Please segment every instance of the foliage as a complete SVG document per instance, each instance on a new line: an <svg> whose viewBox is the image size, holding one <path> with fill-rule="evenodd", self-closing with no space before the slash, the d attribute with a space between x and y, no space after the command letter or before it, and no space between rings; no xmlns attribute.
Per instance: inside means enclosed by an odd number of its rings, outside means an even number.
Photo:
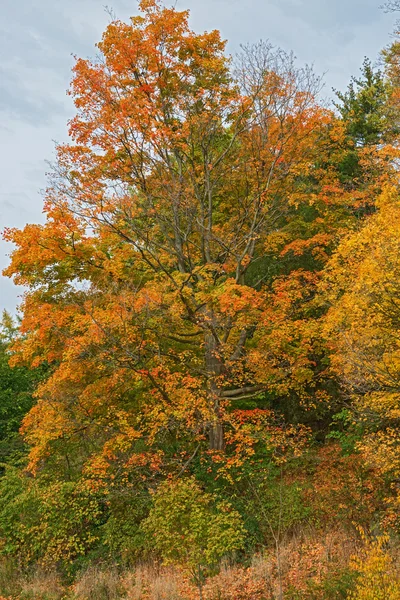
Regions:
<svg viewBox="0 0 400 600"><path fill-rule="evenodd" d="M299 405L315 395L330 399L327 390L318 390L324 350L317 338L318 325L311 306L320 272L330 253L338 231L352 216L332 157L337 119L315 100L320 81L309 68L296 68L293 57L264 43L245 50L235 69L231 69L218 33L196 34L188 28L188 13L165 8L153 0L140 3L141 14L129 23L111 22L99 44L101 61L76 60L71 92L78 112L70 124L71 143L59 146L52 180L45 201L47 223L5 233L17 246L6 274L28 287L20 336L14 345L15 363L52 364L51 376L37 389L38 402L25 419L23 429L31 448L29 469L65 469L65 452L76 457L66 477L103 465L104 479L113 468L129 477L129 467L145 451L169 470L172 461L163 455L166 435L185 448L190 445L223 453L236 426L234 402L256 398L262 393L295 397ZM270 278L268 263L279 259L274 278ZM241 442L247 428L243 420Z"/></svg>
<svg viewBox="0 0 400 600"><path fill-rule="evenodd" d="M396 600L400 594L400 580L398 575L398 571L393 563L392 559L385 549L388 539L384 536L376 539L367 541L364 557L354 558L353 565L359 576L354 592L350 593L349 598L355 600Z"/></svg>
<svg viewBox="0 0 400 600"><path fill-rule="evenodd" d="M19 430L23 418L33 405L32 395L35 387L40 379L44 374L44 369L38 370L31 370L23 366L11 368L9 364L12 355L9 347L16 338L18 328L12 317L4 310L0 328L0 462L16 460L24 453L24 445Z"/></svg>
<svg viewBox="0 0 400 600"><path fill-rule="evenodd" d="M17 556L22 563L40 562L44 565L63 563L70 563L76 558L88 552L98 538L98 527L101 522L102 509L101 500L81 489L74 482L51 483L36 482L13 467L7 467L6 472L0 482L0 528L2 543L1 550L3 554Z"/></svg>
<svg viewBox="0 0 400 600"><path fill-rule="evenodd" d="M76 111L69 124L69 142L58 145L44 204L45 224L28 224L23 230L7 229L3 235L15 245L6 274L26 288L18 324L5 312L0 332L0 457L4 463L0 486L0 551L4 557L20 564L25 579L14 594L48 596L43 583L53 567L76 580L65 596L88 597L196 597L193 580L206 599L327 598L361 597L382 578L384 589L395 555L372 543L363 562L348 562L356 526L399 530L400 261L399 138L400 45L397 38L385 52L382 72L367 60L346 91L337 93L336 112L319 101L320 79L309 66L298 67L293 55L264 42L243 48L236 60L229 57L219 31L197 33L189 27L189 12L166 7L158 0L140 0L138 14L125 23L113 18L97 47L97 59L76 59L70 91ZM138 563L160 559L175 566L142 567ZM64 591L55 576L55 598ZM37 582L28 578L38 563Z"/></svg>
<svg viewBox="0 0 400 600"><path fill-rule="evenodd" d="M308 507L310 515L310 521L323 530L330 527L340 527L349 533L354 529L355 524L366 527L378 520L384 508L384 498L389 489L386 481L377 471L367 464L361 453L344 454L337 444L327 444L314 453L310 453L304 465L304 470L297 475L297 480L303 481L302 490L303 504Z"/></svg>
<svg viewBox="0 0 400 600"><path fill-rule="evenodd" d="M118 559L125 564L130 564L142 556L146 550L144 535L141 525L144 519L148 514L148 508L150 501L149 495L143 488L136 493L129 494L125 489L125 494L121 491L117 491L107 496L107 519L102 527L102 531L101 536L104 547L110 559Z"/></svg>
<svg viewBox="0 0 400 600"><path fill-rule="evenodd" d="M357 147L378 144L381 140L389 126L387 110L387 104L390 92L388 82L383 73L378 70L374 71L371 61L365 57L359 78L352 77L346 93L336 92L338 100L335 104L346 126L347 133Z"/></svg>
<svg viewBox="0 0 400 600"><path fill-rule="evenodd" d="M352 418L361 424L365 433L359 444L368 462L378 468L381 473L396 479L400 473L397 452L399 441L397 430L399 413L398 394L399 362L398 295L400 232L399 228L400 206L397 189L389 187L380 198L377 213L371 216L360 231L348 237L339 248L328 269L326 277L329 282L328 296L332 303L326 322L328 335L334 336L332 365L354 396L357 412Z"/></svg>
<svg viewBox="0 0 400 600"><path fill-rule="evenodd" d="M243 547L244 541L244 529L239 513L226 501L218 501L209 494L203 492L194 479L186 479L178 481L163 483L154 496L153 503L149 516L142 524L149 538L150 545L160 552L163 559L166 563L175 563L185 565L201 590L206 575L209 569L218 565L220 560L225 556Z"/></svg>

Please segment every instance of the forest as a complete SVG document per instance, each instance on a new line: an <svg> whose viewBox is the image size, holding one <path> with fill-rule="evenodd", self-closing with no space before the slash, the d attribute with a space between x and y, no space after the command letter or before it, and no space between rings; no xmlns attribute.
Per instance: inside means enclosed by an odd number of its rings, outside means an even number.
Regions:
<svg viewBox="0 0 400 600"><path fill-rule="evenodd" d="M17 316L4 311L0 329L0 599L10 600L400 600L400 32L390 36L377 64L366 58L346 89L334 92L334 104L323 101L322 78L309 66L299 66L294 55L265 41L243 47L237 56L230 57L218 30L198 34L189 26L189 12L171 8L156 0L141 0L137 14L128 23L111 19L92 59L76 58L70 90L76 114L68 123L69 142L57 145L44 200L45 222L3 232L14 248L5 274L26 290ZM390 2L387 10L400 9L399 2Z"/></svg>

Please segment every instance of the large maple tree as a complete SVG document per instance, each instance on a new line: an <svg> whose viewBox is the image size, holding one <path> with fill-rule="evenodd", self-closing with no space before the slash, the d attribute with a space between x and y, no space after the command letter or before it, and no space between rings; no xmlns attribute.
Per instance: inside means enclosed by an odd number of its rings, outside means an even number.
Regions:
<svg viewBox="0 0 400 600"><path fill-rule="evenodd" d="M155 469L162 459L156 440L169 435L181 437L196 452L197 445L207 438L210 450L222 452L230 439L237 442L242 421L232 409L238 400L252 398L273 387L281 395L293 384L299 389L311 382L315 360L315 324L302 309L314 295L319 273L355 200L363 201L353 189L345 195L334 160L345 130L334 114L318 104L316 97L320 83L309 68L296 68L293 57L264 43L244 49L240 59L232 62L217 31L197 35L188 26L188 13L162 7L156 0L141 0L140 14L128 23L113 21L104 32L96 61L77 59L70 93L78 110L69 125L70 143L57 146L57 156L45 202L46 223L6 232L6 237L17 245L6 273L28 288L23 306L21 337L14 347L17 360L51 365L51 376L38 388L37 403L25 419L24 430L31 447L31 468L35 468L46 458L71 469L71 461L82 466L90 455L90 472L100 474L116 456L124 457L124 467Z"/></svg>

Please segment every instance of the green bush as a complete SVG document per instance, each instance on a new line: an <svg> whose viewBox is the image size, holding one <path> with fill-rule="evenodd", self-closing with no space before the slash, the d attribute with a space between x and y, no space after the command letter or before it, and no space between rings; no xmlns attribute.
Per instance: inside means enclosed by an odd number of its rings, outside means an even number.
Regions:
<svg viewBox="0 0 400 600"><path fill-rule="evenodd" d="M98 543L103 515L102 498L84 489L74 482L46 482L29 477L15 467L7 467L5 475L0 479L0 551L5 555L15 556L23 564L38 562L44 564L69 564L78 557L86 554Z"/></svg>
<svg viewBox="0 0 400 600"><path fill-rule="evenodd" d="M151 501L149 494L143 489L131 494L127 493L115 493L108 497L108 508L109 516L102 528L103 534L103 541L106 552L115 560L119 560L124 564L130 564L145 553L145 535L143 530L140 525L142 520L148 515L148 508Z"/></svg>
<svg viewBox="0 0 400 600"><path fill-rule="evenodd" d="M143 523L142 527L146 534L150 546L159 552L165 563L176 563L188 569L201 594L201 589L206 577L224 556L244 546L244 529L240 515L228 502L218 501L211 495L204 492L194 478L189 479L166 482L160 486L154 496L153 504L148 517Z"/></svg>

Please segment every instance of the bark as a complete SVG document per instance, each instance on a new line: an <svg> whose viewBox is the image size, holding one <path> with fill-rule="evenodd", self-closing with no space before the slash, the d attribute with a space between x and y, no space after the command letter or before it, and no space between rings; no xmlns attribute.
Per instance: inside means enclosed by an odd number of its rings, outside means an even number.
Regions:
<svg viewBox="0 0 400 600"><path fill-rule="evenodd" d="M224 432L223 422L219 419L210 425L209 436L209 448L212 450L216 450L223 451L225 447Z"/></svg>
<svg viewBox="0 0 400 600"><path fill-rule="evenodd" d="M223 371L223 365L218 355L219 342L215 333L212 329L212 315L207 315L210 320L211 326L206 332L205 337L205 364L208 382L207 388L208 404L211 414L210 421L208 425L209 431L209 448L212 450L224 450L225 445L224 434L224 428L220 410L221 404L222 391L219 386L220 382L220 377Z"/></svg>

